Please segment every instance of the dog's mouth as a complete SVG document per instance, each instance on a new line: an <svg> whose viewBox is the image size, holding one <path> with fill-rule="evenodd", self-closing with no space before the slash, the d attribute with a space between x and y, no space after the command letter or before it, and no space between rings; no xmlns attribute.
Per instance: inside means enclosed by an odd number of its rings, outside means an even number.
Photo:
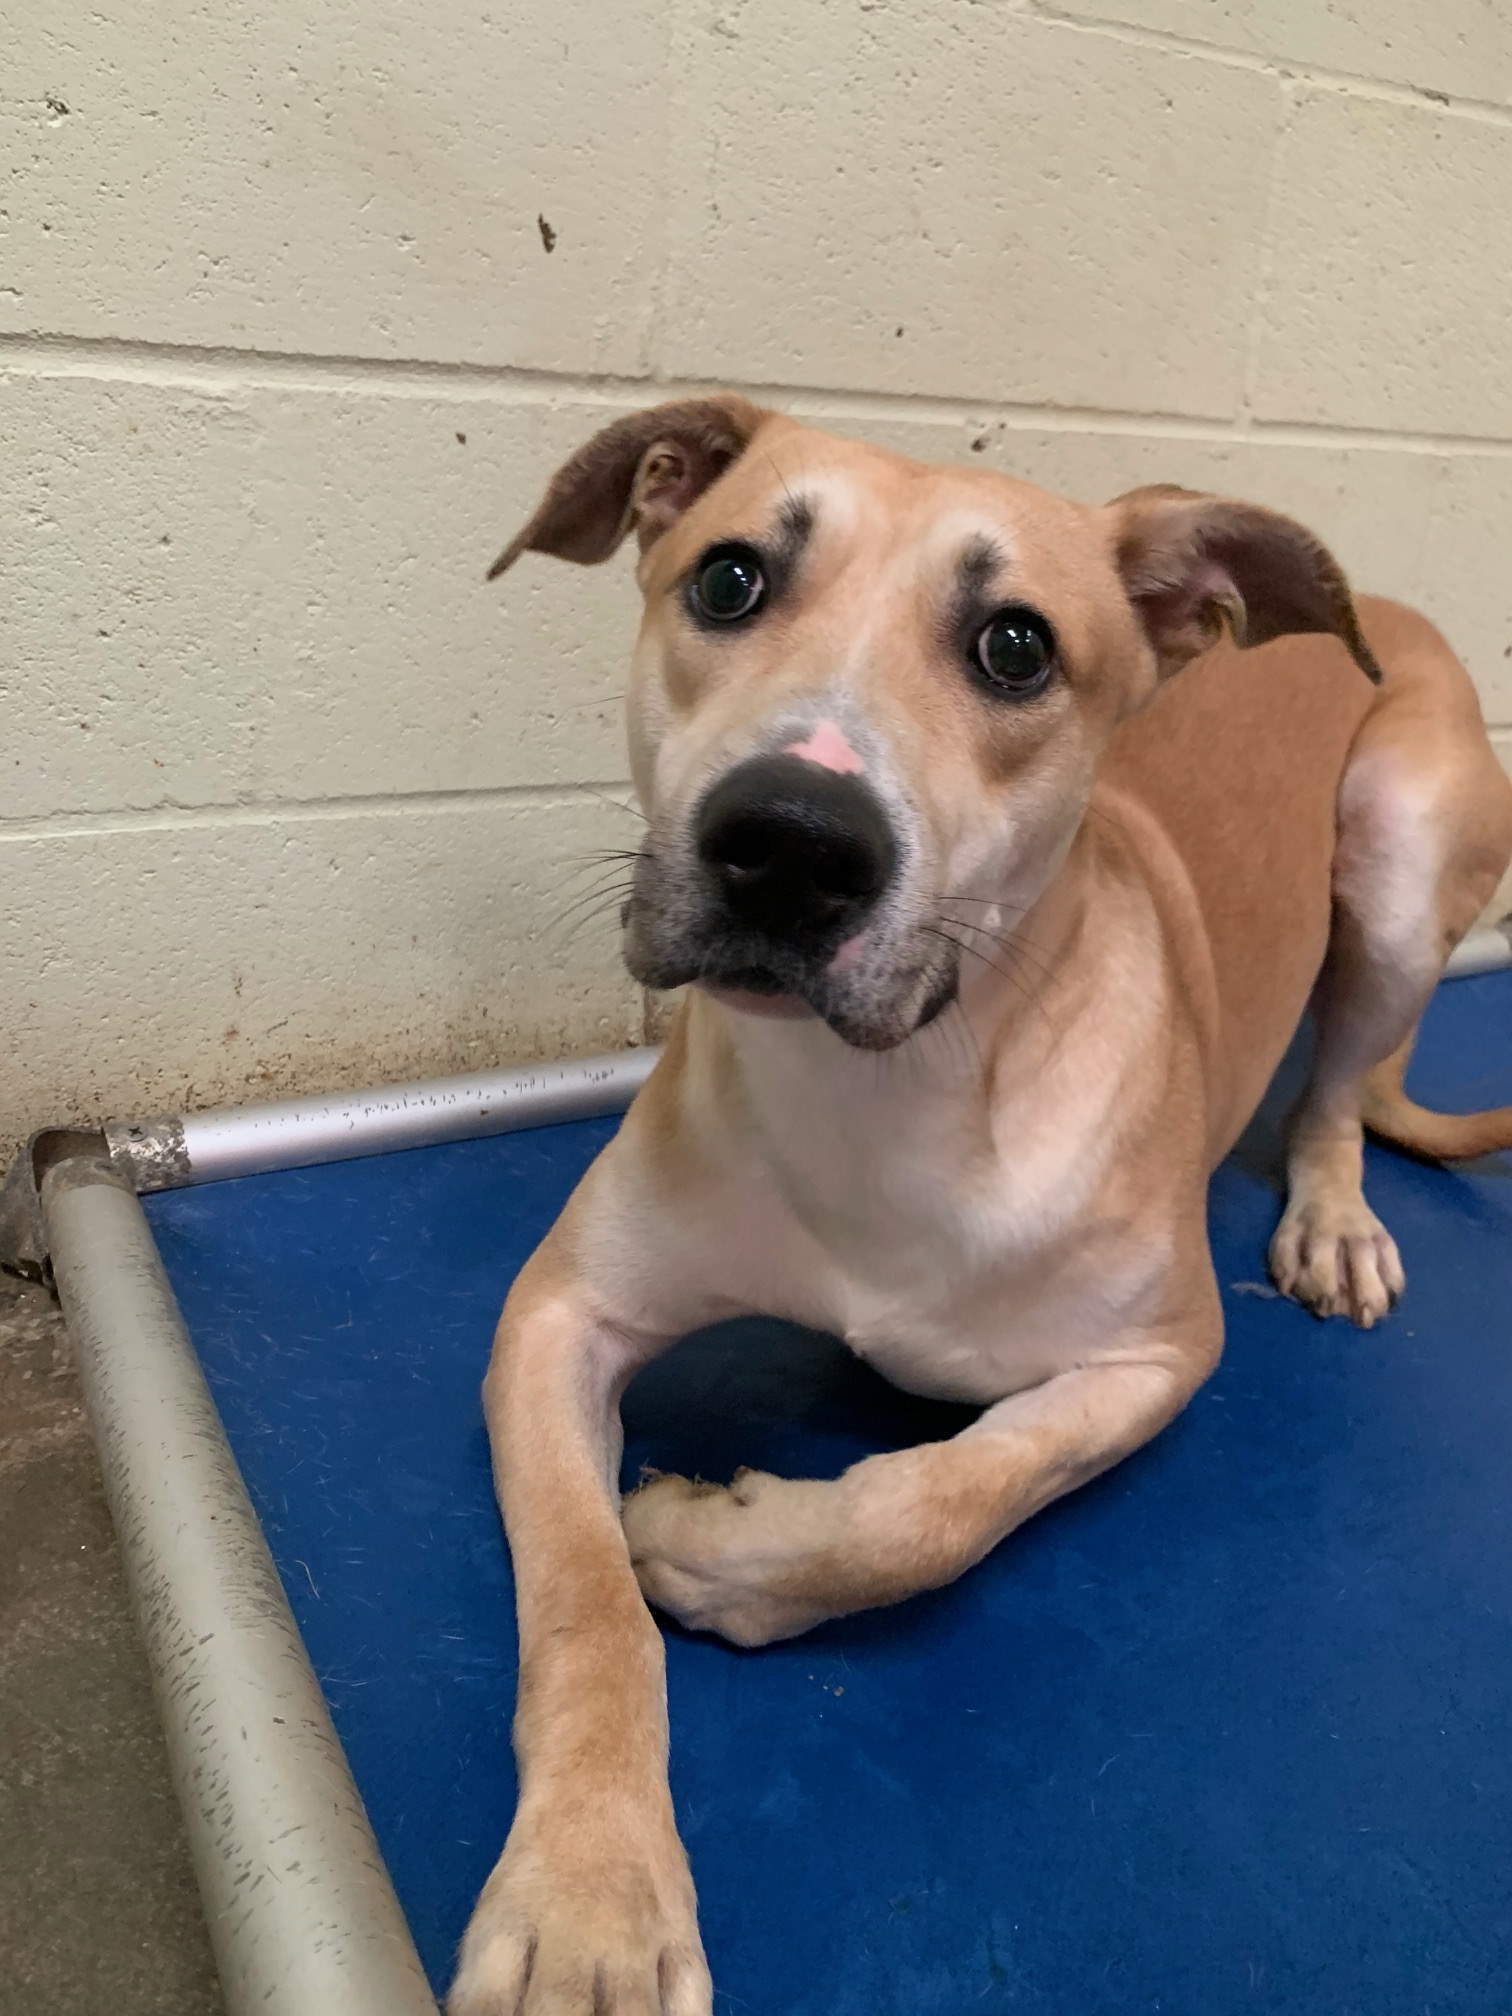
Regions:
<svg viewBox="0 0 1512 2016"><path fill-rule="evenodd" d="M765 997L783 997L794 993L791 983L769 967L758 965L734 966L724 972L710 971L700 976L702 984L719 991Z"/></svg>
<svg viewBox="0 0 1512 2016"><path fill-rule="evenodd" d="M632 976L647 986L661 991L691 984L735 1006L751 1005L768 1013L784 1004L822 1015L825 992L821 963L793 950L774 947L767 956L755 956L750 945L723 943L707 932L667 933L633 914L625 941L625 959Z"/></svg>
<svg viewBox="0 0 1512 2016"><path fill-rule="evenodd" d="M848 1047L871 1051L892 1050L939 1017L957 999L960 964L954 952L933 954L921 964L899 966L898 971L835 972L832 950L811 955L795 947L762 948L758 955L751 946L698 942L702 934L679 935L680 942L671 947L635 904L626 923L625 960L630 972L641 984L660 991L693 984L721 1004L743 1014L767 1020L821 1019Z"/></svg>
<svg viewBox="0 0 1512 2016"><path fill-rule="evenodd" d="M726 978L701 976L697 983L709 996L737 1012L765 1019L795 1020L813 1017L819 1012L799 993L792 991L774 976L759 969L746 969Z"/></svg>

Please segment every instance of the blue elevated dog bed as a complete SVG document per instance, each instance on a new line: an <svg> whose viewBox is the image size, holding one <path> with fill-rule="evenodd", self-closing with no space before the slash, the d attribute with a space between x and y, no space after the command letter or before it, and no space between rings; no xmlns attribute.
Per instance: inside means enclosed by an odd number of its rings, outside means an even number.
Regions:
<svg viewBox="0 0 1512 2016"><path fill-rule="evenodd" d="M756 1653L669 1634L674 1797L696 1877L720 2016L1143 2016L1491 2016L1512 2007L1512 1156L1453 1174L1372 1149L1368 1192L1401 1245L1410 1285L1400 1312L1373 1334L1312 1319L1266 1286L1265 1250L1277 1213L1278 1131L1270 1108L1214 1182L1210 1220L1229 1327L1223 1367L1178 1423L1134 1459L1038 1518L954 1588ZM151 1225L434 1989L443 1989L469 1909L504 1840L515 1792L508 1742L516 1654L508 1561L493 1501L477 1391L502 1294L615 1123L598 1119L162 1193L145 1201ZM831 1476L865 1453L950 1434L967 1416L898 1395L828 1339L751 1320L693 1337L639 1378L627 1399L626 1485L648 1464L724 1479L739 1465ZM1457 1109L1512 1102L1512 973L1448 985L1434 1001L1411 1081L1424 1100Z"/></svg>

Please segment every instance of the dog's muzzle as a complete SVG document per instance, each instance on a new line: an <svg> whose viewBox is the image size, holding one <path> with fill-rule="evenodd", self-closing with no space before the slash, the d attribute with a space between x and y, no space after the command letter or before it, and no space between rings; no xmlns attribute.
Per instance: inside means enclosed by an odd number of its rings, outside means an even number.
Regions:
<svg viewBox="0 0 1512 2016"><path fill-rule="evenodd" d="M873 789L859 777L835 772L790 754L752 758L731 769L710 789L695 819L694 843L708 894L711 924L737 946L750 948L758 968L765 949L786 969L795 957L808 963L831 955L863 926L895 876L898 850L886 812Z"/></svg>
<svg viewBox="0 0 1512 2016"><path fill-rule="evenodd" d="M882 798L866 779L790 754L749 757L718 778L692 812L683 844L655 845L642 857L626 919L626 966L640 983L660 990L698 981L726 999L769 996L774 1013L797 1003L816 1013L853 1048L891 1049L933 1018L954 998L957 981L955 950L940 933L920 936L900 909L904 872L903 846Z"/></svg>

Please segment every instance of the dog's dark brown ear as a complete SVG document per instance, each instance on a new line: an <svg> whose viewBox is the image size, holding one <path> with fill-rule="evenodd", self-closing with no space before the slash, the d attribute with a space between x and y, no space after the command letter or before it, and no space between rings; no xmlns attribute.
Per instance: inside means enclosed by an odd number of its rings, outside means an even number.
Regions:
<svg viewBox="0 0 1512 2016"><path fill-rule="evenodd" d="M1127 592L1147 631L1163 677L1218 641L1226 629L1239 645L1258 645L1285 634L1330 633L1340 638L1361 670L1379 684L1381 671L1362 633L1349 585L1337 561L1317 538L1294 520L1257 506L1160 484L1130 492L1107 505L1116 562Z"/></svg>
<svg viewBox="0 0 1512 2016"><path fill-rule="evenodd" d="M769 413L737 395L727 394L673 402L622 417L598 433L557 471L532 517L489 569L487 579L497 579L524 551L536 551L588 565L606 560L634 527L643 547L659 536L741 453Z"/></svg>

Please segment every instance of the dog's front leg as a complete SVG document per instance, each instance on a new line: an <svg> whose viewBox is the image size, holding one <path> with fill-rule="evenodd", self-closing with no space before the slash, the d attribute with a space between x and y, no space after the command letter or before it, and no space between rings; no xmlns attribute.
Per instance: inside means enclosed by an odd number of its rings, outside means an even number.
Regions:
<svg viewBox="0 0 1512 2016"><path fill-rule="evenodd" d="M727 1489L659 1477L627 1499L624 1517L636 1570L648 1599L691 1628L714 1631L741 1645L755 1645L795 1635L826 1619L897 1601L955 1579L1043 1506L1103 1471L1152 1437L1179 1412L1217 1358L1217 1317L1196 1332L1148 1341L1125 1357L1076 1367L998 1403L954 1439L865 1459L833 1482L784 1480L757 1472L741 1472Z"/></svg>
<svg viewBox="0 0 1512 2016"><path fill-rule="evenodd" d="M667 1779L667 1726L662 1641L638 1589L619 1520L619 1397L631 1374L666 1342L617 1330L597 1309L564 1257L567 1242L559 1228L522 1274L505 1308L484 1393L499 1496L513 1556L520 1633L520 1682L515 1732L521 1790L513 1829L468 1929L449 2006L452 2016L709 2016L711 1993L699 1939L691 1878L675 1825Z"/></svg>

